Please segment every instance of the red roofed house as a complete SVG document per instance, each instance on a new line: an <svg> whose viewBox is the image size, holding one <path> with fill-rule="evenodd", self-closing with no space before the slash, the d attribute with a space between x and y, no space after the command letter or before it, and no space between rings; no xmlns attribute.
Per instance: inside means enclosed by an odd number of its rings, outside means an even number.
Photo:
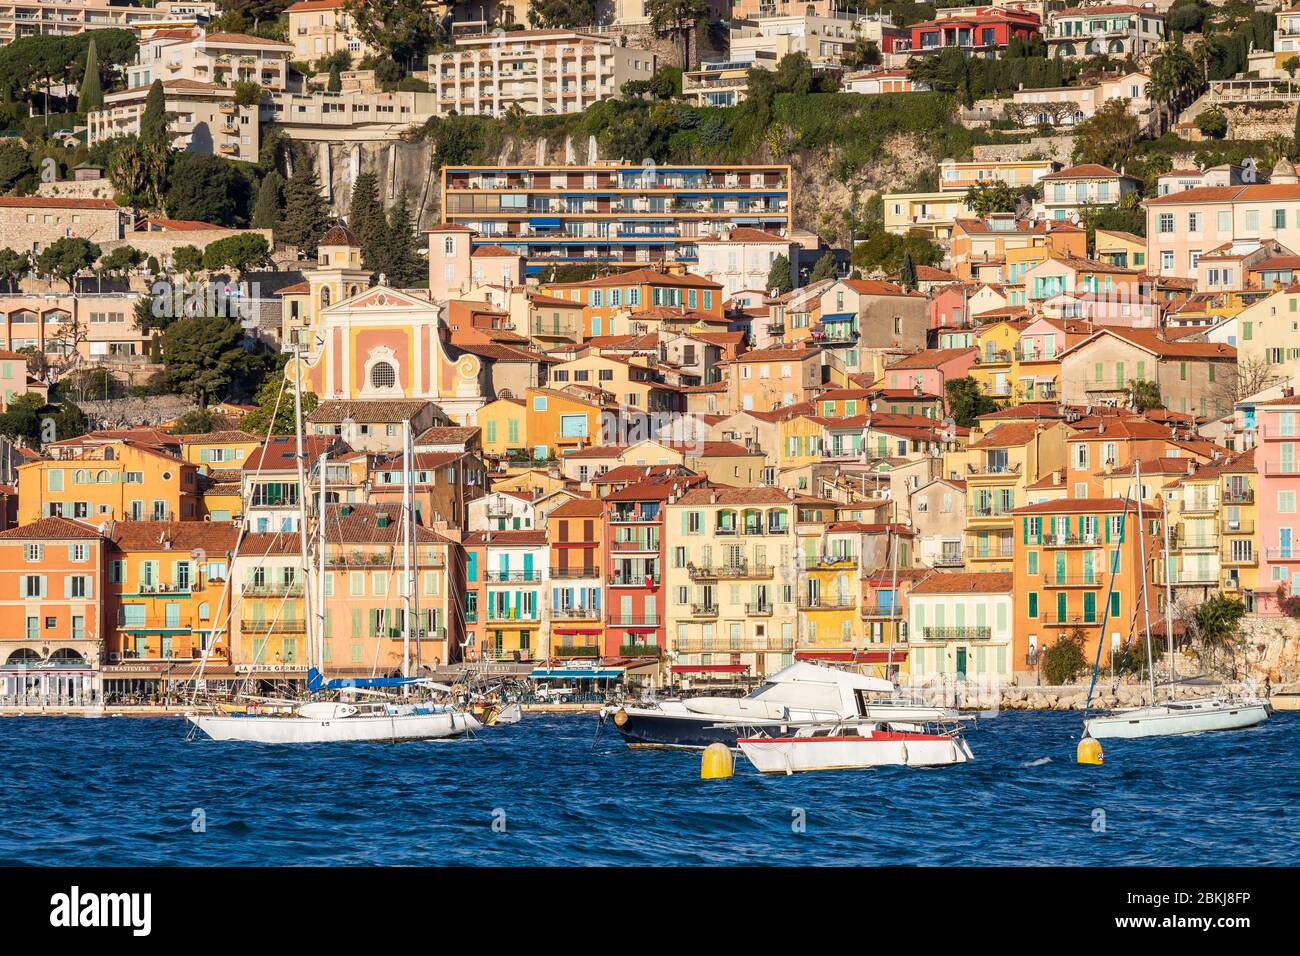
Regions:
<svg viewBox="0 0 1300 956"><path fill-rule="evenodd" d="M911 24L911 53L918 54L936 52L949 47L958 47L965 53L994 59L1007 46L1012 38L1028 39L1039 34L1041 24L1038 14L996 7L977 7L973 14L955 15Z"/></svg>
<svg viewBox="0 0 1300 956"><path fill-rule="evenodd" d="M2 196L0 200L0 228L13 246L37 252L58 239L66 237L79 237L98 243L114 242L123 238L126 213L111 200L31 196Z"/></svg>
<svg viewBox="0 0 1300 956"><path fill-rule="evenodd" d="M1084 164L1048 174L1040 180L1043 191L1042 205L1051 219L1064 220L1083 213L1086 207L1117 205L1126 194L1141 191L1143 184L1140 178L1097 164Z"/></svg>
<svg viewBox="0 0 1300 956"><path fill-rule="evenodd" d="M978 353L975 349L929 349L918 352L888 366L882 379L876 386L894 389L919 388L922 393L944 396L946 401L946 383L951 380L967 377Z"/></svg>

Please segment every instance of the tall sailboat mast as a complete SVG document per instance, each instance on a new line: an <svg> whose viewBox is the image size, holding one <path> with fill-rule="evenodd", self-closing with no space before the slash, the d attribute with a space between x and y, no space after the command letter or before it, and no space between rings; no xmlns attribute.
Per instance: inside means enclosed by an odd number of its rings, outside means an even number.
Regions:
<svg viewBox="0 0 1300 956"><path fill-rule="evenodd" d="M304 622L312 621L311 581L311 568L309 550L307 500L311 494L306 478L301 391L301 346L294 346L294 405L296 448L296 467L298 482L299 533L302 565L304 570L303 600L304 604ZM311 638L308 634L307 647L308 668L317 666Z"/></svg>
<svg viewBox="0 0 1300 956"><path fill-rule="evenodd" d="M1152 650L1150 630L1150 612L1148 596L1148 586L1144 520L1142 505L1143 498L1140 471L1140 462L1135 456L1134 463L1134 471L1136 490L1140 550L1141 590L1145 620L1145 637L1148 656L1148 678L1152 705L1155 705L1154 660Z"/></svg>
<svg viewBox="0 0 1300 956"><path fill-rule="evenodd" d="M1165 631L1167 652L1169 657L1170 698L1173 694L1173 685L1176 680L1176 668L1174 659L1172 593L1172 562L1170 548L1170 533L1168 515L1167 495L1162 498L1163 512L1163 530L1165 557L1164 567L1165 589Z"/></svg>
<svg viewBox="0 0 1300 956"><path fill-rule="evenodd" d="M413 539L412 523L411 446L410 420L402 420L403 461L402 482L403 510L403 581L404 585L403 644L402 677L410 677L410 652L411 622L414 590L412 576L411 548Z"/></svg>
<svg viewBox="0 0 1300 956"><path fill-rule="evenodd" d="M326 475L328 456L327 452L322 454L319 461L320 475L319 490L317 558L318 562L318 608L314 652L317 668L323 675L325 659L324 650L326 611L325 603L326 581L326 512L327 496L326 489L327 479Z"/></svg>

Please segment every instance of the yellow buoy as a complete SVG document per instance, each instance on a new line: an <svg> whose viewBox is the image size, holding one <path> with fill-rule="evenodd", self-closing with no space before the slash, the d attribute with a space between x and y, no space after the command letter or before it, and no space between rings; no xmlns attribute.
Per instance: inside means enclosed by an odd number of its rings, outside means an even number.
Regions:
<svg viewBox="0 0 1300 956"><path fill-rule="evenodd" d="M1104 763L1103 749L1099 741L1086 734L1079 742L1077 749L1077 760L1078 764L1100 765Z"/></svg>
<svg viewBox="0 0 1300 956"><path fill-rule="evenodd" d="M734 771L734 762L732 752L723 743L715 742L707 746L703 753L700 773L701 779L723 779L730 778Z"/></svg>
<svg viewBox="0 0 1300 956"><path fill-rule="evenodd" d="M613 716L614 723L619 727L623 727L628 721L628 715L621 707Z"/></svg>

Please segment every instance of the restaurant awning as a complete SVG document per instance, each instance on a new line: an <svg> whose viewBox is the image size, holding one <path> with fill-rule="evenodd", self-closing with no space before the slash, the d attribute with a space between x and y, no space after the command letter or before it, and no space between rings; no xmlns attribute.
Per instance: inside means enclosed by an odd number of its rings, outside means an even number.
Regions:
<svg viewBox="0 0 1300 956"><path fill-rule="evenodd" d="M907 649L897 649L892 652L892 658L889 651L797 651L794 656L796 660L813 660L832 661L852 663L889 663L892 659L892 663L900 663L906 661L908 653Z"/></svg>
<svg viewBox="0 0 1300 956"><path fill-rule="evenodd" d="M623 674L624 668L607 668L595 669L573 668L536 668L528 675L535 680L555 680L559 679L574 680L584 679L599 680L612 680L620 678Z"/></svg>

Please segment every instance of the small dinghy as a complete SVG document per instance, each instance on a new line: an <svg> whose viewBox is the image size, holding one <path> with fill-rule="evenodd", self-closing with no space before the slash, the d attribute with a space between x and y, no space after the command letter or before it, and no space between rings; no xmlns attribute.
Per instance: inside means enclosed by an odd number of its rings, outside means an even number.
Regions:
<svg viewBox="0 0 1300 956"><path fill-rule="evenodd" d="M899 729L886 722L850 722L815 724L799 727L789 734L776 736L763 734L738 738L737 744L747 759L762 773L787 773L822 770L861 769L880 766L934 767L970 762L973 756L964 738L962 725L957 722Z"/></svg>

